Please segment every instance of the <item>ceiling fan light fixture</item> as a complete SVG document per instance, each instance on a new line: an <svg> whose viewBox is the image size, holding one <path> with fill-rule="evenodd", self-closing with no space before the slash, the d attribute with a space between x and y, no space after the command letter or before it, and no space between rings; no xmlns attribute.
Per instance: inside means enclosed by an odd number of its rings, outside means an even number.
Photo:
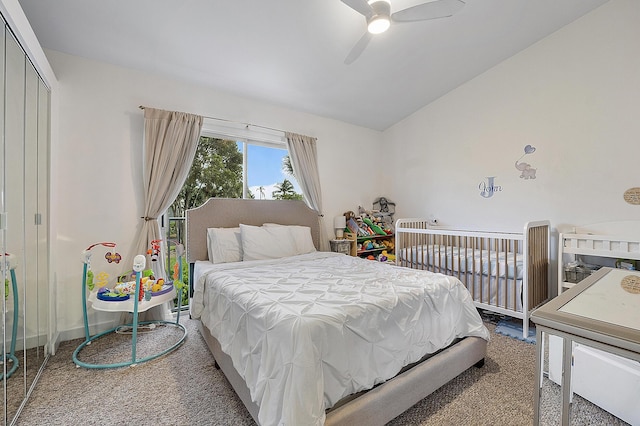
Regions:
<svg viewBox="0 0 640 426"><path fill-rule="evenodd" d="M385 16L375 16L368 22L368 26L367 28L370 33L375 34L379 34L385 32L390 26L390 19Z"/></svg>
<svg viewBox="0 0 640 426"><path fill-rule="evenodd" d="M369 33L374 34L379 34L385 32L389 28L391 23L390 14L390 2L387 0L373 0L369 1L373 13L367 20L367 28Z"/></svg>
<svg viewBox="0 0 640 426"><path fill-rule="evenodd" d="M364 17L367 24L367 30L349 52L344 61L346 65L353 63L361 54L369 43L376 35L384 32L390 28L391 23L422 21L447 17L452 16L465 5L466 0L422 0L426 2L391 13L391 7L390 0L342 0L340 1Z"/></svg>

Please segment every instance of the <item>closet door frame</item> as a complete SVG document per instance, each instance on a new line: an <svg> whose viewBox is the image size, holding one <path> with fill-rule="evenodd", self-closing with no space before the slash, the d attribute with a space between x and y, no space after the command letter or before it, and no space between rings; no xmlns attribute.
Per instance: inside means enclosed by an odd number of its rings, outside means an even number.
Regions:
<svg viewBox="0 0 640 426"><path fill-rule="evenodd" d="M58 92L59 88L57 79L43 49L42 48L21 7L18 0L0 0L0 13L23 49L36 70L43 83L49 90L48 144L47 161L48 178L47 197L47 207L51 206L51 198L54 194L51 189L55 187L55 182L50 172L55 166L54 154L58 139ZM55 251L51 249L56 236L55 219L51 215L51 210L49 210L47 232L48 275L46 279L48 284L48 296L49 311L47 339L47 353L54 354L59 344L59 334L57 330L57 317L55 287Z"/></svg>
<svg viewBox="0 0 640 426"><path fill-rule="evenodd" d="M51 248L55 233L50 217L51 183L51 144L55 143L53 109L57 92L57 80L17 0L0 0L0 13L4 21L1 48L2 81L0 117L0 164L3 170L0 182L0 250L16 252L17 262L16 272L19 300L12 312L18 312L20 317L16 322L11 314L10 321L19 325L15 334L7 325L5 301L1 305L4 348L8 352L12 336L16 336L15 353L18 359L18 369L13 373L15 377L2 377L4 402L1 424L14 424L46 363L49 355L54 353L57 346L58 334L56 330L55 299L52 294L54 272ZM11 273L3 268L2 279L11 278ZM15 162L13 171L7 171L7 162Z"/></svg>

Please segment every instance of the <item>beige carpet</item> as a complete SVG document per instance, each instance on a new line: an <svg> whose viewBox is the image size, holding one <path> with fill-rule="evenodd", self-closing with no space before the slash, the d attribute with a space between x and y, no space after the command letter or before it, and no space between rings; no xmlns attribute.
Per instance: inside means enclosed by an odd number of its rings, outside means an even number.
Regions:
<svg viewBox="0 0 640 426"><path fill-rule="evenodd" d="M71 355L82 340L64 342L55 356L51 358L17 424L26 425L254 425L253 421L219 370L215 369L212 358L196 328L195 321L186 318L181 321L188 330L187 340L181 347L165 356L137 366L106 370L76 368ZM389 425L531 425L533 416L533 386L535 351L534 345L494 333L495 324L486 321L491 335L485 367L479 368L473 367L397 418ZM624 424L611 416L591 406L581 412L573 424ZM175 337L169 329L161 333L142 335L138 345L143 350L149 350L145 345L170 343ZM91 348L83 357L100 356L105 359L118 343L109 337ZM559 424L556 403L550 398L545 398L545 413L543 424ZM127 336L113 336L126 348L130 341ZM553 396L555 385L547 384L544 393Z"/></svg>

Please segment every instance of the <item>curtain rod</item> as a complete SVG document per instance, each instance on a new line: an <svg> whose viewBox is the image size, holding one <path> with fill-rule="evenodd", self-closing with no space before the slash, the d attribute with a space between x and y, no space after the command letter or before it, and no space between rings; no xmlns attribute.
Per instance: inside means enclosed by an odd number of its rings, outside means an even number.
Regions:
<svg viewBox="0 0 640 426"><path fill-rule="evenodd" d="M241 122L225 119L215 117L205 116L201 116L204 118L226 122L230 123L243 125L248 128L250 126L265 129L274 131L278 132L287 133L283 130L282 130L265 126L257 125L254 124ZM140 104L139 109L140 109L144 110L146 107Z"/></svg>

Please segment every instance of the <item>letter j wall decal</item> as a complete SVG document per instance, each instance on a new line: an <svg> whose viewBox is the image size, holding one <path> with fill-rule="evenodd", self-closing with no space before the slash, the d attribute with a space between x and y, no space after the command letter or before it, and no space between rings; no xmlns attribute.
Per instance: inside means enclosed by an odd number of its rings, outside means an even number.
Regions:
<svg viewBox="0 0 640 426"><path fill-rule="evenodd" d="M495 176L493 177L488 177L486 182L483 181L479 183L478 188L480 191L480 196L485 198L489 198L493 196L496 191L502 191L501 186L495 184Z"/></svg>

